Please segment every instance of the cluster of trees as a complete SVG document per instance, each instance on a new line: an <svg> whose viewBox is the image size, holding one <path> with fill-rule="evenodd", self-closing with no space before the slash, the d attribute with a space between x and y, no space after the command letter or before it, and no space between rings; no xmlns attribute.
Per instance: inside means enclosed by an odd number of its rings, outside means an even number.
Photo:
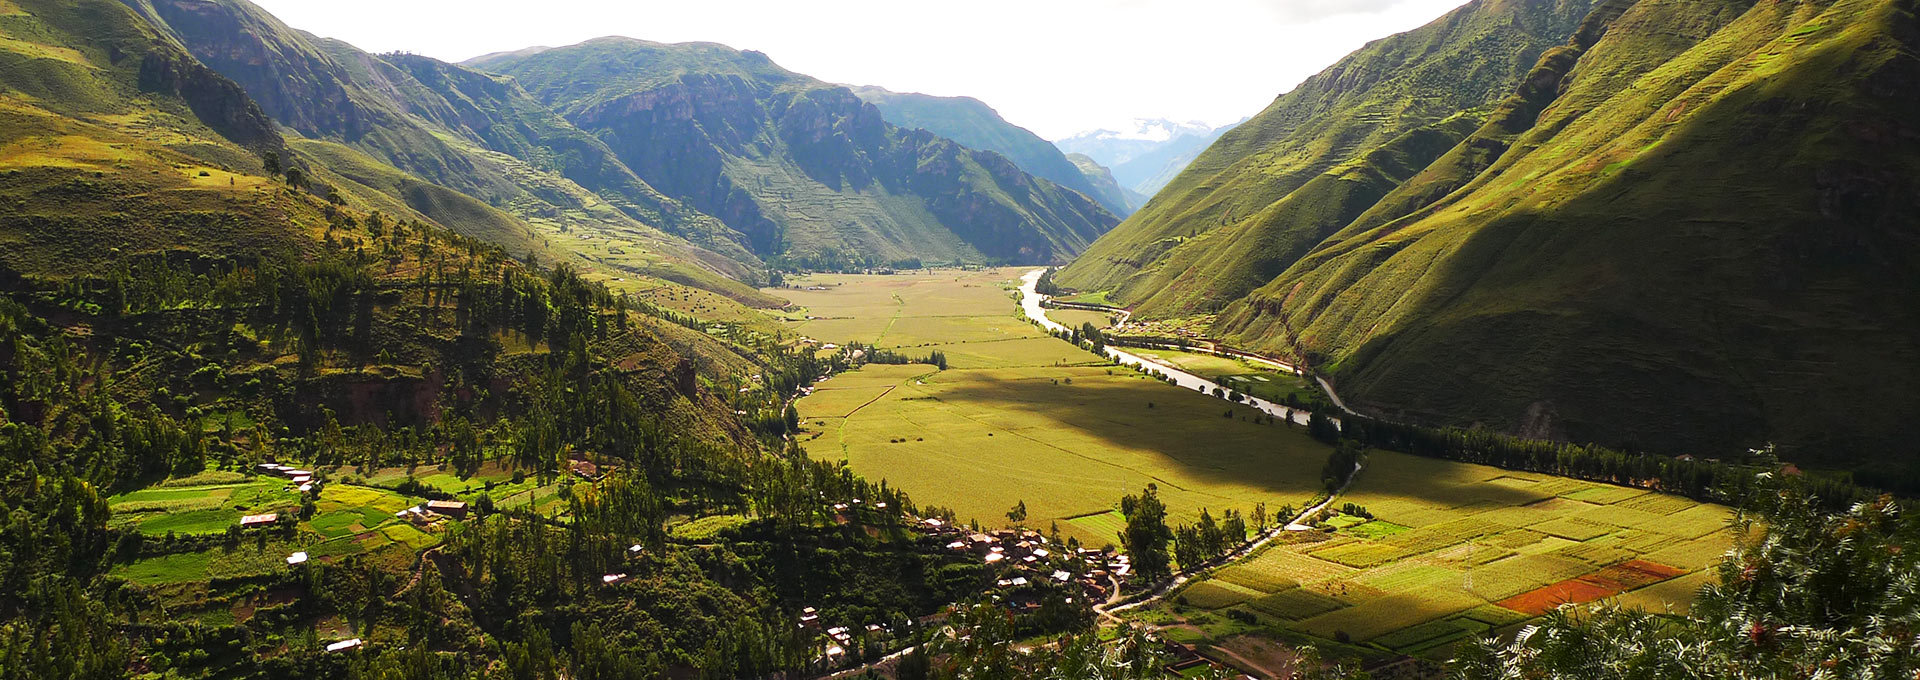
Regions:
<svg viewBox="0 0 1920 680"><path fill-rule="evenodd" d="M1625 452L1598 446L1528 439L1481 430L1427 427L1383 421L1347 413L1338 425L1328 424L1336 438L1351 440L1367 447L1586 480L1655 489L1709 502L1736 503L1755 492L1756 472L1775 470L1779 465L1768 450L1755 452L1746 460L1737 462ZM1811 477L1802 481L1811 495L1834 510L1872 498L1874 493L1843 478Z"/></svg>
<svg viewBox="0 0 1920 680"><path fill-rule="evenodd" d="M1149 484L1141 494L1123 496L1120 509L1127 522L1121 535L1123 546L1131 557L1133 570L1138 576L1140 582L1153 583L1171 575L1172 557L1169 547L1174 535L1166 523L1166 507L1157 495L1157 485Z"/></svg>
<svg viewBox="0 0 1920 680"><path fill-rule="evenodd" d="M1042 295L1051 296L1058 296L1066 292L1054 281L1053 277L1055 270L1051 268L1045 270L1036 282L1036 292Z"/></svg>
<svg viewBox="0 0 1920 680"><path fill-rule="evenodd" d="M860 350L864 353L864 363L895 365L914 364L932 365L944 371L949 366L947 357L942 350L932 350L924 357L912 357L899 351L852 343L846 345L847 351Z"/></svg>
<svg viewBox="0 0 1920 680"><path fill-rule="evenodd" d="M1366 448L1362 443L1352 440L1342 440L1330 454L1320 473L1320 478L1324 490L1330 494L1337 492L1364 462Z"/></svg>
<svg viewBox="0 0 1920 680"><path fill-rule="evenodd" d="M1239 547L1247 543L1249 526L1246 519L1237 511L1230 509L1223 511L1221 519L1217 522L1208 510L1203 508L1196 524L1179 526L1174 532L1174 559L1184 568L1190 568L1203 563Z"/></svg>

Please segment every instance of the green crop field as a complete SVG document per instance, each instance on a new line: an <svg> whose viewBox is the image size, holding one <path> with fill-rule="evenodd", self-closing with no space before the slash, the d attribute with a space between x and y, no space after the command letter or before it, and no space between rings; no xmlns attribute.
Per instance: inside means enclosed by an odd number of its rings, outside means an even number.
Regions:
<svg viewBox="0 0 1920 680"><path fill-rule="evenodd" d="M1099 328L1105 328L1110 326L1113 318L1113 313L1091 310L1071 309L1049 309L1048 316L1054 321L1071 328L1080 328L1084 324L1091 324Z"/></svg>
<svg viewBox="0 0 1920 680"><path fill-rule="evenodd" d="M1277 403L1287 403L1290 398L1302 404L1311 404L1321 398L1317 389L1302 377L1245 360L1202 353L1160 349L1130 348L1128 351L1162 364L1207 378L1235 390Z"/></svg>
<svg viewBox="0 0 1920 680"><path fill-rule="evenodd" d="M1534 616L1495 603L1537 611L1575 595L1613 597L1624 604L1657 610L1683 611L1717 559L1731 544L1729 509L1657 493L1385 452L1372 452L1361 476L1341 501L1364 506L1379 519L1359 523L1337 522L1335 532L1286 541L1186 589L1197 594L1178 606L1163 604L1153 617L1182 611L1239 609L1263 616L1295 634L1347 641L1385 651L1414 654L1447 647L1467 636L1517 624ZM1227 596L1244 589L1267 593L1250 599Z"/></svg>
<svg viewBox="0 0 1920 680"><path fill-rule="evenodd" d="M1241 407L1234 418L1224 417L1233 405L1146 378L1051 337L1020 319L1013 289L1022 269L889 275L816 275L789 282L803 290L780 290L806 309L793 329L824 343L871 342L912 355L938 348L949 356L949 371L925 365L871 365L824 382L797 404L805 430L803 445L816 458L848 461L859 474L900 486L922 503L953 508L959 518L999 526L1010 507L1024 500L1029 510L1028 525L1046 528L1058 521L1064 533L1095 545L1115 542L1121 520L1112 511L1122 496L1156 484L1175 522L1194 521L1202 508L1249 510L1262 501L1270 508L1304 504L1318 489L1317 475L1328 449L1295 429L1251 422L1252 411Z"/></svg>

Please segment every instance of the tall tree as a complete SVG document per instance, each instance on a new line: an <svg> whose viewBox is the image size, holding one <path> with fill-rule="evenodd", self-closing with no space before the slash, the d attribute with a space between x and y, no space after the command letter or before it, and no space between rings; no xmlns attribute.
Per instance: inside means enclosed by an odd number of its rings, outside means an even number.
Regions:
<svg viewBox="0 0 1920 680"><path fill-rule="evenodd" d="M1174 534L1166 523L1166 508L1157 495L1157 486L1150 483L1141 494L1124 496L1121 503L1122 512L1126 517L1126 526L1122 536L1123 545L1132 557L1134 569L1144 582L1152 582L1170 575L1171 560L1168 548Z"/></svg>

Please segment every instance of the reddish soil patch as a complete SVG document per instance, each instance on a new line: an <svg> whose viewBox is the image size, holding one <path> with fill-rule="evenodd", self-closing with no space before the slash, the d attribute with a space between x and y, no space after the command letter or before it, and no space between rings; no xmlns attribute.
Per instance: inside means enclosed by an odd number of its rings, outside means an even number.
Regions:
<svg viewBox="0 0 1920 680"><path fill-rule="evenodd" d="M1641 560L1634 560L1607 567L1593 573L1556 583L1500 601L1496 605L1531 615L1541 615L1564 603L1583 603L1597 600L1681 575L1686 572L1668 566Z"/></svg>

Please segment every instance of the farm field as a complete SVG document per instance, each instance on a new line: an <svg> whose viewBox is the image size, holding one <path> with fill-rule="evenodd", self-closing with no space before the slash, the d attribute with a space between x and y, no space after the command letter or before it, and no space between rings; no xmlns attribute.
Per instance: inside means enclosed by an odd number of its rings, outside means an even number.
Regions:
<svg viewBox="0 0 1920 680"><path fill-rule="evenodd" d="M1319 490L1318 474L1329 448L1286 426L1253 421L1251 410L1119 369L1018 319L1012 289L1023 268L988 271L878 276L812 276L792 283L828 289L780 292L808 306L795 330L823 342L873 342L911 355L938 348L948 355L949 371L926 365L869 365L818 384L812 395L798 401L805 449L815 458L847 461L858 474L906 489L920 503L953 509L959 520L999 526L1012 505L1025 501L1030 525L1045 530L1057 521L1063 534L1096 545L1114 542L1123 520L1114 512L1121 497L1154 484L1169 507L1171 523L1195 521L1201 508L1250 510L1259 502L1273 510L1306 504Z"/></svg>
<svg viewBox="0 0 1920 680"><path fill-rule="evenodd" d="M980 270L932 270L883 275L816 274L789 280L790 288L766 290L790 299L794 306L785 312L789 330L824 343L859 342L918 356L938 348L948 354L950 368L1002 368L1018 366L1105 365L1099 358L1052 338L1020 317L1017 307L1017 278L1026 268L1003 268Z"/></svg>
<svg viewBox="0 0 1920 680"><path fill-rule="evenodd" d="M1048 309L1049 318L1070 328L1079 328L1084 324L1090 323L1098 328L1106 328L1112 325L1113 315L1106 312L1076 309Z"/></svg>
<svg viewBox="0 0 1920 680"><path fill-rule="evenodd" d="M201 548L141 558L117 566L112 573L137 585L158 586L267 575L290 568L285 559L294 552L307 552L311 561L328 562L359 554L403 563L441 540L439 521L420 528L395 514L426 500L392 490L410 480L473 504L484 494L498 507L534 507L548 516L561 517L566 507L557 482L541 485L536 478L517 479L497 464L491 462L466 479L440 466L380 469L361 475L353 466L333 469L314 494L311 514L301 519L302 497L285 478L213 470L108 498L113 526L136 531L153 540L171 536L206 541ZM245 530L236 537L225 537L243 515L269 513L292 519L292 526Z"/></svg>
<svg viewBox="0 0 1920 680"><path fill-rule="evenodd" d="M1250 613L1272 633L1348 643L1378 653L1441 653L1469 635L1511 626L1565 603L1608 599L1656 611L1683 611L1732 540L1727 525L1731 510L1665 494L1378 451L1371 453L1365 470L1342 500L1365 507L1377 519L1349 518L1333 533L1316 532L1287 541L1195 583L1153 615L1207 620L1232 610Z"/></svg>
<svg viewBox="0 0 1920 680"><path fill-rule="evenodd" d="M1159 363L1207 378L1222 385L1256 397L1277 403L1311 404L1320 398L1318 390L1302 377L1239 359L1203 353L1164 349L1128 348L1129 352L1142 356Z"/></svg>

